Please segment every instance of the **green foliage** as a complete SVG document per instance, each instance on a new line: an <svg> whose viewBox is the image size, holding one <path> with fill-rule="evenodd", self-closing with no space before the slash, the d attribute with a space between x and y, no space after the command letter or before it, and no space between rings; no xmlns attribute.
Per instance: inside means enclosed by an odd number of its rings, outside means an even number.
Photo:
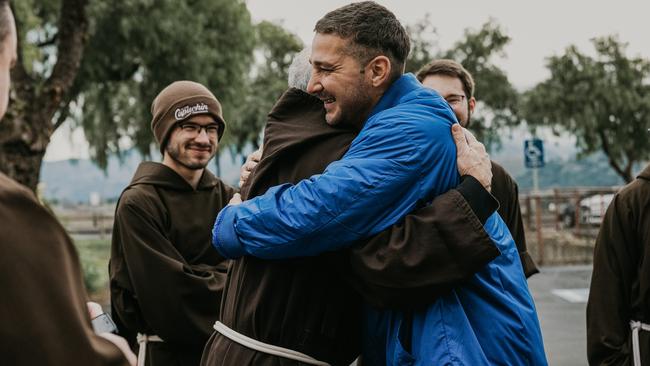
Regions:
<svg viewBox="0 0 650 366"><path fill-rule="evenodd" d="M466 30L464 34L464 39L456 43L453 48L444 53L442 57L458 61L472 74L475 82L475 91L474 95L478 103L470 126L480 140L489 146L499 143L499 132L502 128L517 126L520 122L518 115L519 95L508 79L505 71L492 63L494 56L505 56L504 49L511 39L494 20L488 20L478 31Z"/></svg>
<svg viewBox="0 0 650 366"><path fill-rule="evenodd" d="M61 0L49 0L45 1L31 0L24 0L20 1L13 1L12 5L15 15L17 26L19 51L21 54L23 64L27 72L31 73L35 77L31 81L36 83L37 87L51 74L52 68L56 60L56 49L55 45L58 22L58 15L61 4Z"/></svg>
<svg viewBox="0 0 650 366"><path fill-rule="evenodd" d="M94 240L78 240L74 242L80 257L83 273L84 282L88 293L92 295L105 290L108 285L108 263L110 255L110 240L106 239L98 239Z"/></svg>
<svg viewBox="0 0 650 366"><path fill-rule="evenodd" d="M628 57L625 53L627 45L613 36L593 39L597 57L592 57L581 52L574 46L568 47L563 55L550 57L547 66L552 76L525 94L523 103L524 115L531 126L551 126L557 131L566 130L576 135L579 152L584 155L601 150L608 157L610 166L627 182L633 180L632 169L634 164L650 158L650 148L647 130L650 126L650 62L645 59Z"/></svg>
<svg viewBox="0 0 650 366"><path fill-rule="evenodd" d="M92 2L89 12L91 20L90 38L86 48L81 71L72 90L82 113L72 114L83 127L91 148L91 156L104 168L109 153L121 153L125 140L130 139L142 154L149 155L153 137L150 131L150 105L157 93L171 82L178 80L192 80L205 84L222 103L227 123L233 118L232 110L241 103L244 81L250 66L254 41L254 29L244 2L239 0L197 0L181 2L173 0L129 0L97 1Z"/></svg>
<svg viewBox="0 0 650 366"><path fill-rule="evenodd" d="M124 149L133 146L144 156L150 155L153 138L150 129L150 104L159 91L174 80L193 80L205 84L221 101L228 126L222 145L230 145L240 151L248 143L256 144L272 105L286 88L287 70L294 54L302 49L302 42L280 25L265 21L253 26L250 15L243 0L190 0L181 2L174 0L91 0L88 8L89 28L81 68L61 111L63 115L72 117L76 126L82 126L91 148L91 157L104 169L111 153L121 158ZM21 39L20 45L25 66L42 81L49 75L56 60L56 39L60 0L24 0L15 4Z"/></svg>
<svg viewBox="0 0 650 366"><path fill-rule="evenodd" d="M424 18L414 24L407 25L406 28L411 40L411 49L406 64L406 72L415 73L423 66L434 59L439 58L440 52L437 42L438 33L431 23L429 14L426 14Z"/></svg>
<svg viewBox="0 0 650 366"><path fill-rule="evenodd" d="M150 104L157 93L170 82L182 79L196 80L208 86L222 102L228 127L221 145L229 145L239 151L249 143L257 144L268 113L273 104L286 88L287 70L292 58L303 46L301 40L278 25L267 21L253 26L244 0L189 0L181 2L174 0L91 0L88 8L89 26L81 68L73 86L62 102L59 115L72 117L76 125L83 127L91 148L91 155L100 167L105 167L110 154L122 155L124 148L134 146L147 157L151 152L153 136L150 131ZM481 102L472 127L480 130L481 136L495 136L496 128L516 123L516 109L517 95L502 70L490 63L494 55L501 54L509 39L492 20L475 31L467 30L463 39L457 42L451 50L442 53L437 46L435 30L426 17L422 21L408 27L412 37L413 50L407 62L407 70L414 71L435 57L451 57L462 63L473 73L477 83L477 97ZM23 62L28 72L35 75L36 89L50 73L57 58L55 45L61 0L26 0L14 3L19 25Z"/></svg>
<svg viewBox="0 0 650 366"><path fill-rule="evenodd" d="M260 133L265 125L267 115L276 101L287 88L288 69L295 54L303 48L302 42L293 34L287 31L279 24L263 21L255 26L256 42L255 53L257 60L245 83L243 95L236 109L235 115L231 122L231 144L236 150L241 151L247 143L251 143L257 147Z"/></svg>
<svg viewBox="0 0 650 366"><path fill-rule="evenodd" d="M495 56L504 57L504 49L511 39L494 20L489 20L477 30L466 29L463 38L455 43L450 50L442 51L437 50L437 44L431 37L436 35L435 29L430 26L427 16L423 20L408 28L412 41L412 51L407 62L407 71L415 72L431 60L438 58L445 58L454 60L462 64L472 75L476 83L474 96L477 100L477 107L471 121L470 127L481 141L491 147L499 144L499 132L502 128L516 126L521 122L518 116L519 95L508 79L505 72L493 63Z"/></svg>

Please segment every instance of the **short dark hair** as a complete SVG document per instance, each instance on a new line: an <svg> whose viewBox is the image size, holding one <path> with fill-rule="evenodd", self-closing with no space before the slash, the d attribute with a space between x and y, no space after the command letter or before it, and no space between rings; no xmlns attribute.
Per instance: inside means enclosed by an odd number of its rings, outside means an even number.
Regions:
<svg viewBox="0 0 650 366"><path fill-rule="evenodd" d="M458 78L462 83L465 95L468 100L473 97L475 85L472 75L459 63L453 60L447 59L437 59L439 60L434 60L422 67L416 74L417 79L421 82L428 76L433 75L443 75Z"/></svg>
<svg viewBox="0 0 650 366"><path fill-rule="evenodd" d="M12 25L10 24L9 17L11 10L9 3L9 0L0 0L0 52L4 52L3 48L4 42L9 35L10 34Z"/></svg>
<svg viewBox="0 0 650 366"><path fill-rule="evenodd" d="M372 1L363 1L365 2L354 3L344 6L328 13L316 23L315 32L322 34L333 34L343 39L351 41L349 49L350 54L363 64L379 55L386 55L391 62L393 76L401 74L407 57L410 51L410 40L407 32L391 11L384 7Z"/></svg>

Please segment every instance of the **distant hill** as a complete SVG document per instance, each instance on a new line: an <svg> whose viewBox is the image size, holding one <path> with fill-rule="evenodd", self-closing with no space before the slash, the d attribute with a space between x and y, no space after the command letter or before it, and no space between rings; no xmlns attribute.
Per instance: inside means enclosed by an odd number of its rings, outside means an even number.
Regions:
<svg viewBox="0 0 650 366"><path fill-rule="evenodd" d="M578 159L574 139L570 137L560 137L554 136L548 131L540 131L539 135L544 141L545 158L546 166L539 169L539 189L558 187L591 186L615 186L624 184L623 179L619 177L609 165L606 156L600 152ZM522 127L512 131L508 136L502 137L502 145L499 150L490 152L491 158L503 166L517 182L521 191L525 192L532 189L533 185L532 178L532 170L525 167L524 162L523 150L524 140L530 137L530 133ZM643 167L640 165L636 167L635 172L640 171Z"/></svg>
<svg viewBox="0 0 650 366"><path fill-rule="evenodd" d="M89 160L67 160L51 162L44 162L41 171L41 180L44 184L43 196L47 199L70 203L84 203L88 202L90 194L94 192L98 193L103 200L115 200L130 181L139 163L144 159L134 151L126 154L121 164L116 157L110 157L106 173ZM233 185L238 184L239 170L242 160L242 155L234 156L225 148L220 155L221 177L224 182ZM215 168L213 159L208 168L214 173ZM153 161L160 161L159 157Z"/></svg>
<svg viewBox="0 0 650 366"><path fill-rule="evenodd" d="M129 183L136 168L142 159L137 153L133 152L126 155L122 164L114 157L110 159L106 174L88 160L69 160L43 163L41 178L45 184L44 195L47 199L61 202L78 203L87 203L91 192L97 192L103 200L116 199L124 187ZM580 160L576 159L575 143L571 137L556 137L549 134L539 133L545 141L546 167L539 170L540 188L583 186L610 186L621 185L625 182L608 166L606 157L601 153L597 153ZM499 150L491 152L491 157L505 168L518 183L522 192L532 189L532 172L524 167L523 150L523 141L530 136L522 127L502 137L502 145ZM238 181L239 169L243 156L234 156L225 148L220 157L222 179L229 184L235 185ZM214 161L208 166L214 173ZM641 171L642 166L638 166L635 172Z"/></svg>

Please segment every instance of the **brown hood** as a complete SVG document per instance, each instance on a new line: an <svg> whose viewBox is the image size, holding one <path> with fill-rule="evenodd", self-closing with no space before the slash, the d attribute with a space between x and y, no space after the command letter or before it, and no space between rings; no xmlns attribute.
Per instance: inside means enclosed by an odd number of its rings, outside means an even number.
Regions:
<svg viewBox="0 0 650 366"><path fill-rule="evenodd" d="M193 191L192 186L181 176L168 166L155 162L142 162L138 167L131 182L127 188L140 184L150 184L156 186L182 191ZM205 169L197 187L197 190L211 189L219 183L217 179L209 170Z"/></svg>
<svg viewBox="0 0 650 366"><path fill-rule="evenodd" d="M325 156L320 149L313 149L314 144L331 151L338 151L334 156L341 157L347 150L351 142L358 132L348 128L341 128L328 125L325 120L325 111L321 100L301 90L294 88L289 88L279 99L269 114L264 133L264 149L262 157L251 177L241 189L243 200L263 193L270 187L286 182L296 183L305 176L310 176L316 172L322 172L331 161L331 155Z"/></svg>
<svg viewBox="0 0 650 366"><path fill-rule="evenodd" d="M650 180L650 164L648 164L644 170L638 175L638 178L648 180Z"/></svg>

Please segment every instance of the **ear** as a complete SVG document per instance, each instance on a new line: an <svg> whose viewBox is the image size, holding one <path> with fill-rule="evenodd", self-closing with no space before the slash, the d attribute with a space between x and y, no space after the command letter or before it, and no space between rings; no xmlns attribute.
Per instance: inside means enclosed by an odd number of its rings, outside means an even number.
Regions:
<svg viewBox="0 0 650 366"><path fill-rule="evenodd" d="M366 67L366 73L369 77L373 87L378 87L383 85L389 81L392 70L390 60L386 56L380 55L371 60Z"/></svg>
<svg viewBox="0 0 650 366"><path fill-rule="evenodd" d="M476 105L476 101L474 97L471 97L468 102L468 108L469 116L473 115L474 113L475 107Z"/></svg>

